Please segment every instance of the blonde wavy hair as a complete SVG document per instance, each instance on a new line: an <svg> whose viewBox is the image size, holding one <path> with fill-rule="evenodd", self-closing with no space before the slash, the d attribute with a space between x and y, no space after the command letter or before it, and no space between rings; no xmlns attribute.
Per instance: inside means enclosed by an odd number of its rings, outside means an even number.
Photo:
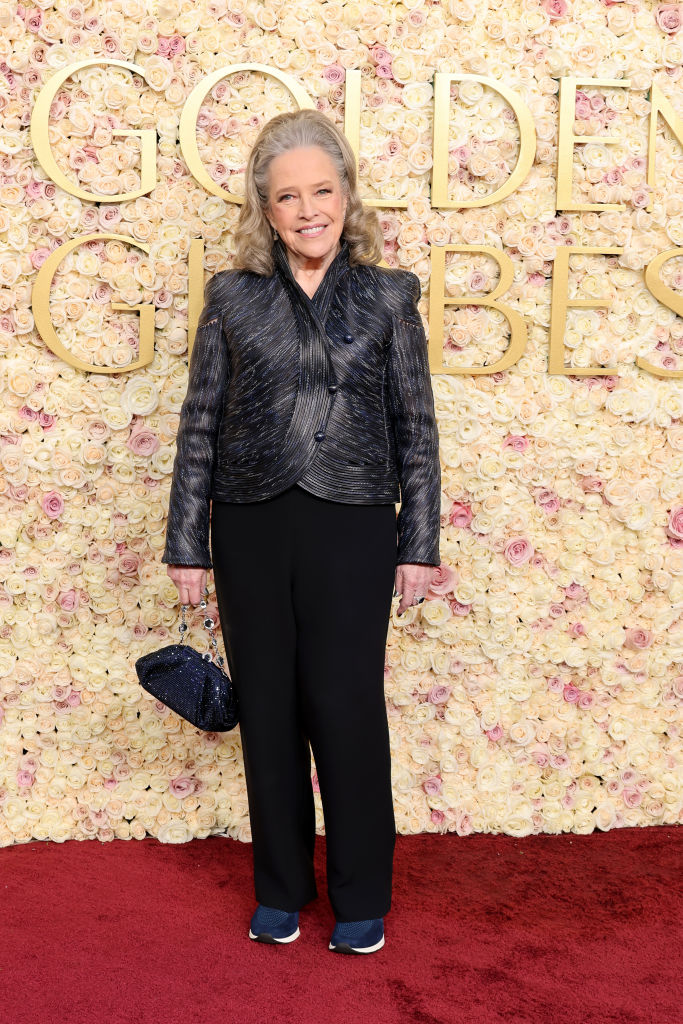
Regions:
<svg viewBox="0 0 683 1024"><path fill-rule="evenodd" d="M236 251L232 266L270 277L274 271L272 252L274 233L264 211L269 199L270 162L278 155L293 148L317 146L326 152L336 168L347 203L343 234L349 243L349 264L376 264L382 259L384 239L376 210L364 206L358 193L355 157L346 137L327 116L315 109L305 108L276 115L265 124L259 133L249 155L245 175L245 195L236 226Z"/></svg>

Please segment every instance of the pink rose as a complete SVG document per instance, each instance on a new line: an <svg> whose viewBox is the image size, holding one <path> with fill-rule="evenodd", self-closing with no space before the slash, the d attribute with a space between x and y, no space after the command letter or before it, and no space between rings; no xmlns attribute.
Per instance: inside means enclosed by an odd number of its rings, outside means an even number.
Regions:
<svg viewBox="0 0 683 1024"><path fill-rule="evenodd" d="M370 55L373 61L377 64L390 64L393 59L393 55L382 45L378 44L370 48Z"/></svg>
<svg viewBox="0 0 683 1024"><path fill-rule="evenodd" d="M170 780L169 789L172 794L180 799L192 795L196 792L196 788L197 780L193 778L183 776Z"/></svg>
<svg viewBox="0 0 683 1024"><path fill-rule="evenodd" d="M472 606L471 604L464 604L454 598L448 602L451 609L452 614L463 617L469 614Z"/></svg>
<svg viewBox="0 0 683 1024"><path fill-rule="evenodd" d="M547 489L543 489L538 494L536 499L538 503L545 511L552 512L556 511L560 506L560 502L558 497L555 492Z"/></svg>
<svg viewBox="0 0 683 1024"><path fill-rule="evenodd" d="M31 264L34 269L39 269L50 254L50 250L46 247L42 246L33 250L29 256Z"/></svg>
<svg viewBox="0 0 683 1024"><path fill-rule="evenodd" d="M473 517L470 506L454 501L447 519L453 526L462 527L466 527L470 525Z"/></svg>
<svg viewBox="0 0 683 1024"><path fill-rule="evenodd" d="M500 723L498 723L490 729L485 731L486 736L487 734L488 739L494 742L498 741L503 735L503 729Z"/></svg>
<svg viewBox="0 0 683 1024"><path fill-rule="evenodd" d="M317 773L312 774L312 787L314 792L320 792L320 788Z"/></svg>
<svg viewBox="0 0 683 1024"><path fill-rule="evenodd" d="M526 450L529 446L529 440L523 435L509 435L504 439L502 447L505 448L511 448L514 450L522 452Z"/></svg>
<svg viewBox="0 0 683 1024"><path fill-rule="evenodd" d="M21 770L17 772L17 784L21 787L28 787L33 785L34 781L34 775L30 772L26 770Z"/></svg>
<svg viewBox="0 0 683 1024"><path fill-rule="evenodd" d="M429 591L435 595L442 596L453 590L456 575L455 571L448 565L441 563L434 571L429 587Z"/></svg>
<svg viewBox="0 0 683 1024"><path fill-rule="evenodd" d="M464 811L459 811L456 816L455 823L456 833L461 836L472 834L473 828L471 815Z"/></svg>
<svg viewBox="0 0 683 1024"><path fill-rule="evenodd" d="M79 594L74 588L67 591L60 593L57 600L60 607L65 611L72 611L79 606Z"/></svg>
<svg viewBox="0 0 683 1024"><path fill-rule="evenodd" d="M603 176L603 181L609 185L615 185L620 183L623 179L623 174L619 168L610 168Z"/></svg>
<svg viewBox="0 0 683 1024"><path fill-rule="evenodd" d="M136 575L139 569L141 559L139 554L127 550L119 559L118 564L118 569L121 574L128 576Z"/></svg>
<svg viewBox="0 0 683 1024"><path fill-rule="evenodd" d="M637 209L642 209L646 207L650 201L650 195L651 191L648 185L643 185L633 190L630 198L630 202L633 207Z"/></svg>
<svg viewBox="0 0 683 1024"><path fill-rule="evenodd" d="M565 753L560 753L556 754L551 754L549 758L549 763L551 767L558 769L568 768L570 764L569 756Z"/></svg>
<svg viewBox="0 0 683 1024"><path fill-rule="evenodd" d="M683 539L683 505L679 506L675 506L671 509L668 520L667 531L669 535L677 539Z"/></svg>
<svg viewBox="0 0 683 1024"><path fill-rule="evenodd" d="M591 106L589 97L584 93L577 90L575 98L575 117L584 120L591 116Z"/></svg>
<svg viewBox="0 0 683 1024"><path fill-rule="evenodd" d="M470 291L483 291L487 286L487 277L481 270L475 270L470 274L469 285Z"/></svg>
<svg viewBox="0 0 683 1024"><path fill-rule="evenodd" d="M345 69L340 64L331 64L324 67L322 78L328 82L336 84L345 80Z"/></svg>
<svg viewBox="0 0 683 1024"><path fill-rule="evenodd" d="M540 768L546 767L548 763L548 754L546 749L541 747L536 747L531 752L534 763Z"/></svg>
<svg viewBox="0 0 683 1024"><path fill-rule="evenodd" d="M653 640L653 634L651 630L647 630L639 627L626 628L624 646L632 650L641 650L651 647Z"/></svg>
<svg viewBox="0 0 683 1024"><path fill-rule="evenodd" d="M143 426L132 431L126 443L129 448L134 454L142 456L148 456L159 450L160 444L157 436L153 431L148 428Z"/></svg>
<svg viewBox="0 0 683 1024"><path fill-rule="evenodd" d="M669 34L676 33L681 26L682 20L682 9L680 4L661 4L656 11L655 19L658 26L661 30Z"/></svg>
<svg viewBox="0 0 683 1024"><path fill-rule="evenodd" d="M434 683L428 695L428 701L434 704L442 704L446 703L452 691L452 687L449 685Z"/></svg>
<svg viewBox="0 0 683 1024"><path fill-rule="evenodd" d="M511 565L516 566L522 565L529 561L533 553L533 547L526 538L520 537L513 537L507 543L504 550L504 554Z"/></svg>
<svg viewBox="0 0 683 1024"><path fill-rule="evenodd" d="M436 824L442 824L445 819L444 813L440 810L435 809L431 813L431 820Z"/></svg>
<svg viewBox="0 0 683 1024"><path fill-rule="evenodd" d="M580 694L580 690L576 686L569 684L563 688L563 696L564 700L570 703L575 703L578 701Z"/></svg>
<svg viewBox="0 0 683 1024"><path fill-rule="evenodd" d="M583 710L590 708L594 703L594 696L592 693L585 691L581 691L577 704L577 706Z"/></svg>
<svg viewBox="0 0 683 1024"><path fill-rule="evenodd" d="M566 0L543 0L543 7L553 21L554 20L564 17L568 12L568 5Z"/></svg>
<svg viewBox="0 0 683 1024"><path fill-rule="evenodd" d="M169 40L169 51L171 56L184 53L186 48L185 43L185 39L180 34L174 34Z"/></svg>
<svg viewBox="0 0 683 1024"><path fill-rule="evenodd" d="M436 795L441 791L442 779L438 776L434 776L425 780L422 785L424 792L428 795Z"/></svg>
<svg viewBox="0 0 683 1024"><path fill-rule="evenodd" d="M45 513L49 518L56 519L61 515L64 509L64 500L62 495L58 492L53 490L46 493L41 500L41 505Z"/></svg>

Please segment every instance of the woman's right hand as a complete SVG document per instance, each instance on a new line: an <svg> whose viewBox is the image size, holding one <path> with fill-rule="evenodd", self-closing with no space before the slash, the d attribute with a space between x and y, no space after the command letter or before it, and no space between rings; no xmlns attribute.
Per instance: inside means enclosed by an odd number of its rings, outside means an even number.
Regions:
<svg viewBox="0 0 683 1024"><path fill-rule="evenodd" d="M206 587L207 573L206 568L180 565L167 565L167 572L177 588L181 604L192 605L200 604Z"/></svg>

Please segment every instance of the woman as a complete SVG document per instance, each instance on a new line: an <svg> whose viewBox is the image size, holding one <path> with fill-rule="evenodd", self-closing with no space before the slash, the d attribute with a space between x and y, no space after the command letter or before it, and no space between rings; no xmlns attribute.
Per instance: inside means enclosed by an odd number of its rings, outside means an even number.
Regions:
<svg viewBox="0 0 683 1024"><path fill-rule="evenodd" d="M337 952L370 953L384 945L384 917L389 910L395 837L389 735L384 692L384 662L393 586L400 597L398 612L424 600L439 554L440 471L437 433L424 330L417 306L419 279L408 270L378 267L384 241L375 212L364 208L357 191L354 156L344 135L320 112L308 109L277 115L262 128L249 157L233 268L210 279L191 357L188 391L181 411L163 558L182 603L198 604L211 567L230 674L240 701L240 728L251 825L257 907L251 921L250 938L283 944L299 937L299 910L317 895L314 871L315 814L310 755L313 750L325 820L328 894L337 921L328 947Z"/></svg>

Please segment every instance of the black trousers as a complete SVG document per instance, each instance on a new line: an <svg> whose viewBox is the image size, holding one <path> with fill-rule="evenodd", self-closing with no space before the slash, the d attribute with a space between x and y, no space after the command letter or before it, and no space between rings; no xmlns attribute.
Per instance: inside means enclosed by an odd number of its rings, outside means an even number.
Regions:
<svg viewBox="0 0 683 1024"><path fill-rule="evenodd" d="M392 795L389 733L384 691L384 664L397 554L396 512L393 504L356 505L327 501L296 485L268 500L246 503L213 502L211 520L212 555L217 601L229 670L240 701L240 726L252 837L256 901L291 913L318 896L314 874L315 813L311 773L311 748L319 782L326 834L328 896L337 921L352 921L383 917L390 908L393 856L396 834Z"/></svg>

